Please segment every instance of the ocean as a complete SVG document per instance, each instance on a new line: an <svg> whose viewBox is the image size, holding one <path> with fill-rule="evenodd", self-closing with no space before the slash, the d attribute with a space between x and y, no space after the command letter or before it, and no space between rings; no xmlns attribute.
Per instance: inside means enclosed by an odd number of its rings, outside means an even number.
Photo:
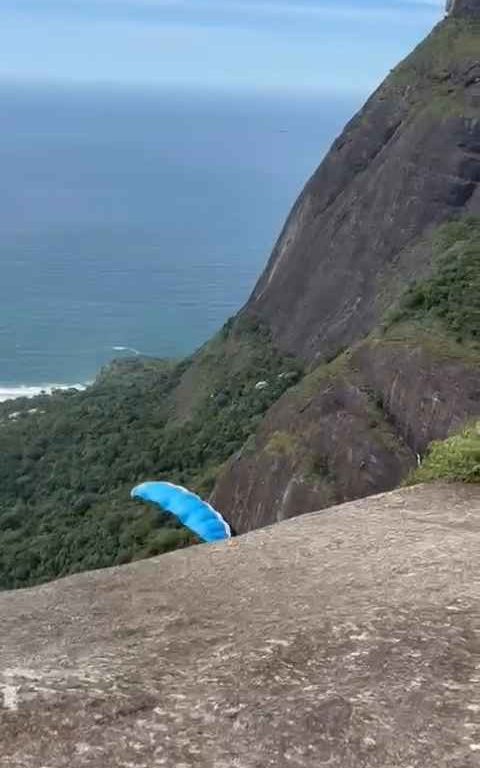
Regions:
<svg viewBox="0 0 480 768"><path fill-rule="evenodd" d="M2 84L0 90L0 401L20 391L32 392L51 385L71 385L92 380L99 368L113 358L137 353L175 358L192 352L244 304L269 255L292 203L334 138L357 105L351 100L322 96L298 97L258 94L185 93L49 87Z"/></svg>

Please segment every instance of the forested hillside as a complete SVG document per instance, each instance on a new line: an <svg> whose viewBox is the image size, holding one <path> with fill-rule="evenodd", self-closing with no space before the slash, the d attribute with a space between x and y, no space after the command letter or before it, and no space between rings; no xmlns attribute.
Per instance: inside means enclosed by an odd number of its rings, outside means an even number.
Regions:
<svg viewBox="0 0 480 768"><path fill-rule="evenodd" d="M268 407L300 376L299 364L274 352L267 333L254 323L246 320L235 327L230 323L195 356L178 364L144 359L116 363L101 373L95 384L83 392L67 391L30 400L13 401L0 407L0 587L17 587L83 569L101 567L163 552L192 542L192 537L169 517L131 503L128 492L136 482L151 478L183 483L203 494L210 493L221 464L249 438Z"/></svg>

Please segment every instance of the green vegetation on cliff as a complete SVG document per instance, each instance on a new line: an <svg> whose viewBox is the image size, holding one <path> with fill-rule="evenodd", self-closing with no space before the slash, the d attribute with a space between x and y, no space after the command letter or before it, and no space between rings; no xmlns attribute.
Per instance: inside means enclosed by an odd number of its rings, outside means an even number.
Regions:
<svg viewBox="0 0 480 768"><path fill-rule="evenodd" d="M419 279L394 292L400 296L380 327L330 361L316 366L274 407L240 457L229 464L219 478L214 497L224 509L236 509L239 530L248 530L252 513L257 525L266 525L282 517L323 508L334 503L386 490L400 484L416 464L418 455L423 455L431 441L438 437L447 437L451 428L479 415L480 391L480 219L469 218L449 222L413 245L422 249L428 269L422 268ZM237 502L247 496L248 506Z"/></svg>
<svg viewBox="0 0 480 768"><path fill-rule="evenodd" d="M478 55L478 38L480 27L480 20L451 18L438 25L428 37L414 49L414 51L397 66L393 73L392 79L401 82L422 82L426 80L436 82L440 84L444 83L448 72L454 69L457 63Z"/></svg>
<svg viewBox="0 0 480 768"><path fill-rule="evenodd" d="M267 332L253 321L231 322L194 357L177 365L160 361L139 359L115 364L101 373L96 383L84 392L57 392L54 396L4 403L0 408L0 588L25 586L79 570L106 566L160 553L189 543L194 539L171 519L129 501L129 490L136 482L147 479L165 479L186 484L202 493L210 492L219 466L247 440L270 405L298 378L299 369L292 359L285 359L273 349Z"/></svg>
<svg viewBox="0 0 480 768"><path fill-rule="evenodd" d="M412 100L413 113L419 110L443 120L448 116L457 115L463 116L467 112L476 112L466 106L463 89L458 87L456 80L459 70L468 69L465 63L477 61L480 30L480 19L451 18L438 25L426 39L402 62L394 70L385 83L389 87L398 90Z"/></svg>
<svg viewBox="0 0 480 768"><path fill-rule="evenodd" d="M434 325L440 326L441 333L446 333L458 343L464 345L466 353L470 347L480 350L480 220L472 217L458 222L452 222L441 227L433 238L432 245L432 255L433 271L430 277L412 284L403 295L397 307L387 317L384 325L388 328L396 323L411 321L433 330Z"/></svg>
<svg viewBox="0 0 480 768"><path fill-rule="evenodd" d="M480 483L480 421L462 430L460 434L452 436L444 441L436 441L431 444L423 464L407 479L407 484L413 484L443 480L453 482Z"/></svg>

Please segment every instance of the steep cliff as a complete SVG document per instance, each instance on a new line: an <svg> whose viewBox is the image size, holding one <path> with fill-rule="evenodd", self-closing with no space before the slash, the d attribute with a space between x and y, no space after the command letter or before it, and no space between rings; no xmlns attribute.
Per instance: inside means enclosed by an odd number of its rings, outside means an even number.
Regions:
<svg viewBox="0 0 480 768"><path fill-rule="evenodd" d="M469 420L480 413L480 221L476 219L442 226L430 240L422 243L422 251L429 255L430 277L413 283L382 323L364 339L353 345L329 363L317 365L301 382L286 393L269 409L256 434L227 464L216 485L213 501L220 509L227 510L236 529L243 531L343 501L396 487L421 459L429 444L459 430Z"/></svg>
<svg viewBox="0 0 480 768"><path fill-rule="evenodd" d="M266 322L278 347L309 361L324 360L368 333L406 281L429 271L431 258L418 241L440 223L462 213L480 214L480 21L466 15L465 9L459 18L456 13L438 26L426 41L389 76L333 145L323 163L309 181L291 213L268 264L245 310Z"/></svg>
<svg viewBox="0 0 480 768"><path fill-rule="evenodd" d="M480 211L480 2L457 4L447 19L389 77L347 127L307 185L293 209L268 264L243 313L264 322L279 348L301 357L313 371L297 388L283 396L269 411L255 436L227 465L216 486L213 501L228 512L240 531L344 500L394 487L419 460L431 440L443 438L480 412L480 229L474 217ZM468 331L461 332L463 314L469 316Z"/></svg>

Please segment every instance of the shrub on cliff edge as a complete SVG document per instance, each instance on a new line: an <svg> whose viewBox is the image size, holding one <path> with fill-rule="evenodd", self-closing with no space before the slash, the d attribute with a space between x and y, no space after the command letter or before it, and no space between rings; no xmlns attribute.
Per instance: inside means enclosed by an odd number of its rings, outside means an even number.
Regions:
<svg viewBox="0 0 480 768"><path fill-rule="evenodd" d="M443 441L438 441L431 444L423 464L408 478L407 485L440 480L456 482L480 483L480 421L477 422L463 430L460 434L451 437Z"/></svg>

